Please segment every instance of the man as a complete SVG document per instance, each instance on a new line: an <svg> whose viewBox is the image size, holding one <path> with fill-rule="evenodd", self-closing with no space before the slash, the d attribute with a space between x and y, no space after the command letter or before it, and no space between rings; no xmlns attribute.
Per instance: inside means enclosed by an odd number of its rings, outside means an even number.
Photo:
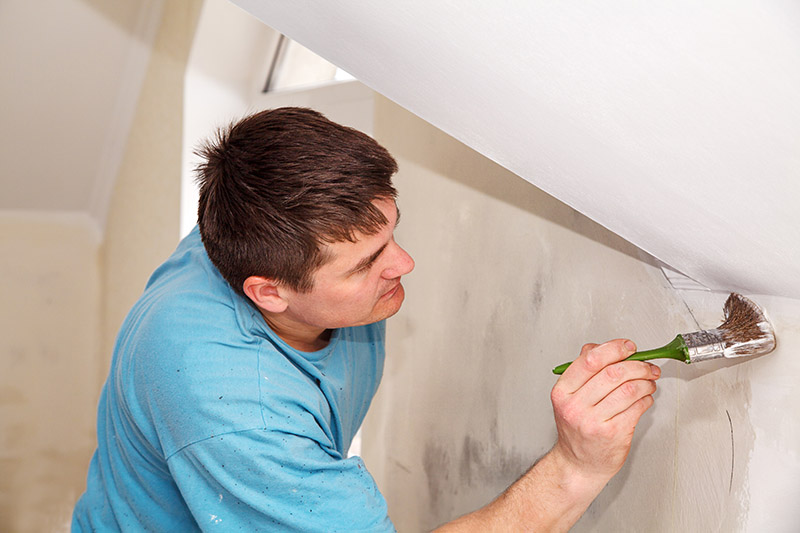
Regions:
<svg viewBox="0 0 800 533"><path fill-rule="evenodd" d="M384 320L398 311L405 296L400 278L414 268L413 260L392 238L399 218L391 177L398 167L391 156L368 136L336 124L308 109L286 108L257 113L228 128L202 150L198 226L155 273L121 328L98 413L98 448L90 465L87 490L75 507L73 531L142 530L165 531L393 531L384 500L360 458L345 455L362 421L382 375L384 351ZM553 449L494 502L441 528L448 531L567 530L625 461L637 420L651 404L658 367L643 362L619 362L635 350L631 342L622 340L586 346L552 391L559 437Z"/></svg>

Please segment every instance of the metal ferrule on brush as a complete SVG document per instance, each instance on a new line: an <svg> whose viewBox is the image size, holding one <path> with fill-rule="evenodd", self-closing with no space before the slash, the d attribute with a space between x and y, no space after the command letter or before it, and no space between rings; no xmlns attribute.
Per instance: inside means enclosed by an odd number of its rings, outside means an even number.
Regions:
<svg viewBox="0 0 800 533"><path fill-rule="evenodd" d="M721 332L717 329L713 329L681 334L686 345L689 358L687 362L691 363L724 357L725 341Z"/></svg>

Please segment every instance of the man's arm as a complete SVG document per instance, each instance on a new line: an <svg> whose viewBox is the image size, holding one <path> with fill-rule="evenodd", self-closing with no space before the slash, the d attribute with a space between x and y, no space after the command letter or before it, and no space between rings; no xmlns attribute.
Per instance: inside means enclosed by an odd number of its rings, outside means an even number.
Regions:
<svg viewBox="0 0 800 533"><path fill-rule="evenodd" d="M652 394L661 369L649 363L623 360L636 351L631 341L620 339L600 345L586 344L580 355L556 383L551 393L558 435L556 445L516 482L490 504L441 527L437 532L444 533L463 531L566 531L577 521L608 482L621 468L629 452L635 427L643 413L653 404Z"/></svg>

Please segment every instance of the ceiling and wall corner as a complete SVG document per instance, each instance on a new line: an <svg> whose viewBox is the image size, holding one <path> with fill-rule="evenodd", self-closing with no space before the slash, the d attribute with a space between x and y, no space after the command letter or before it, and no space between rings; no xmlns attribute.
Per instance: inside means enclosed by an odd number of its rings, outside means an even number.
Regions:
<svg viewBox="0 0 800 533"><path fill-rule="evenodd" d="M708 288L800 298L800 242L796 236L800 213L795 204L800 196L800 34L796 31L800 6L787 1L748 3L674 1L639 3L620 0L598 4L500 1L489 3L424 2L420 0L390 4L364 1L299 1L232 0L258 18L347 71L372 88L559 199Z"/></svg>
<svg viewBox="0 0 800 533"><path fill-rule="evenodd" d="M0 130L0 158L4 162L3 193L0 197L0 210L31 212L44 216L86 217L96 227L95 232L102 236L112 188L120 165L154 39L161 17L164 0L131 0L124 2L93 0L46 0L34 2L10 0L0 3L0 46L6 53L0 55L0 92L3 126Z"/></svg>

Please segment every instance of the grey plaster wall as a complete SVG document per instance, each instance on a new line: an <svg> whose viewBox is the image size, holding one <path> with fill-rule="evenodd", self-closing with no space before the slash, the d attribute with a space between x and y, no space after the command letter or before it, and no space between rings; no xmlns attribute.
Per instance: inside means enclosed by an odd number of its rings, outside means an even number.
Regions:
<svg viewBox="0 0 800 533"><path fill-rule="evenodd" d="M363 455L389 504L390 513L399 531L424 531L489 502L550 448L556 436L548 394L555 381L550 368L577 355L582 344L629 336L643 349L662 346L678 333L718 326L726 294L675 290L655 260L627 242L387 100L379 98L375 112L375 136L395 155L400 165L397 181L402 217L396 239L415 257L417 269L404 280L407 297L402 311L389 322L385 377L363 429ZM639 425L629 460L576 526L574 531L797 531L800 515L793 503L800 494L800 427L796 407L800 394L787 384L800 374L794 351L800 346L800 306L796 300L753 296L768 309L779 331L779 350L768 356L749 361L711 362L691 367L672 361L664 362L656 403Z"/></svg>

